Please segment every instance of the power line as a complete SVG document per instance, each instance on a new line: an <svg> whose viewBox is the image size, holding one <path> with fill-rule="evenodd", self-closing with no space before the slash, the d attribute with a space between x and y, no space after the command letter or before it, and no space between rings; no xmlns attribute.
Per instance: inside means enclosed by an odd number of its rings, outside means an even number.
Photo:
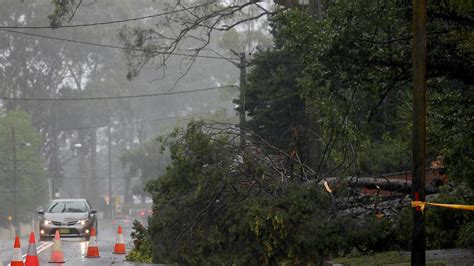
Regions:
<svg viewBox="0 0 474 266"><path fill-rule="evenodd" d="M115 20L103 22L99 22L79 24L72 25L50 26L0 26L0 29L51 29L70 28L87 27L105 25L123 23L132 21L136 21L145 19L158 17L172 14L190 10L202 7L212 3L204 3L199 5L198 5L180 9L151 15L120 20Z"/></svg>
<svg viewBox="0 0 474 266"><path fill-rule="evenodd" d="M90 42L76 40L50 36L32 33L18 31L12 30L4 29L0 27L0 31L2 31L17 34L48 39L67 42L72 43L99 47L130 51L144 52L151 53L149 51L142 49L127 47L107 44L102 44ZM172 55L190 57L225 60L238 60L238 58L226 57L211 56L205 55L189 54L170 52L154 52L151 54L160 55Z"/></svg>
<svg viewBox="0 0 474 266"><path fill-rule="evenodd" d="M205 88L193 90L177 91L173 92L169 92L149 94L132 95L118 96L96 97L84 97L62 98L24 98L4 97L0 97L1 100L24 101L70 101L93 100L105 100L122 99L139 98L150 97L165 96L181 94L192 93L227 88L239 88L234 85L228 85L226 86L221 86Z"/></svg>

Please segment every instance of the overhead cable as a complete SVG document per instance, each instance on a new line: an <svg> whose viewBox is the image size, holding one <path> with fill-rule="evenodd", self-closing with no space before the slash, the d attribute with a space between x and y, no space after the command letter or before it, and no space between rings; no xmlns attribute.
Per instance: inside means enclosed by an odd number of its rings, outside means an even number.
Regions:
<svg viewBox="0 0 474 266"><path fill-rule="evenodd" d="M60 98L28 98L6 97L0 97L0 100L23 101L71 101L94 100L105 100L122 99L139 98L150 97L165 96L181 94L200 92L226 88L239 88L234 85L228 85L226 86L221 86L205 88L192 90L178 91L159 93L146 94L134 95L114 96L94 97L82 97Z"/></svg>
<svg viewBox="0 0 474 266"><path fill-rule="evenodd" d="M107 44L103 44L90 42L82 41L77 40L51 36L32 33L11 30L0 28L0 32L1 31L17 34L42 38L72 43L107 48L130 51L143 52L151 53L157 55L172 55L190 57L225 60L238 60L238 58L229 57L213 56L193 54L189 54L170 52L162 51L164 52L152 52L147 50L129 47L120 46Z"/></svg>
<svg viewBox="0 0 474 266"><path fill-rule="evenodd" d="M205 3L198 5L171 11L145 16L126 19L101 22L97 22L80 24L69 25L51 26L0 26L0 29L51 29L70 28L89 27L96 26L113 24L122 23L141 20L163 16L181 12L199 8L211 4L209 3Z"/></svg>

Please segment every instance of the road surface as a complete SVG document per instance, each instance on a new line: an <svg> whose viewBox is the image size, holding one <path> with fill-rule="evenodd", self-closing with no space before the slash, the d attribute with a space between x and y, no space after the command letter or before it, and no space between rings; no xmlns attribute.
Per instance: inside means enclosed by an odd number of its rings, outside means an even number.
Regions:
<svg viewBox="0 0 474 266"><path fill-rule="evenodd" d="M102 225L102 227L97 238L99 248L100 258L85 258L85 254L87 253L88 242L83 239L67 238L60 239L65 259L65 264L55 264L57 265L75 265L79 266L86 265L144 265L127 262L125 260L125 255L117 255L112 253L115 244L116 230L109 226ZM40 261L40 265L54 265L49 263L53 241L37 241L36 245L39 259ZM14 239L0 241L0 258L3 262L4 266L8 265L12 255ZM131 232L124 232L124 238L128 252L130 251L133 245L129 233ZM21 245L22 253L26 258L26 252L28 245L28 238L21 238Z"/></svg>

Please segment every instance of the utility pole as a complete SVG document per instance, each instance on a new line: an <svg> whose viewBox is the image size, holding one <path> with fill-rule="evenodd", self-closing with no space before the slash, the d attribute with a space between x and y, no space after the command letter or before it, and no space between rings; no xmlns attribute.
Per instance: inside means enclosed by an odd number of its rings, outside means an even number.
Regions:
<svg viewBox="0 0 474 266"><path fill-rule="evenodd" d="M11 128L12 138L12 151L13 171L12 177L13 179L13 199L14 201L13 206L14 210L13 217L13 222L15 229L15 235L17 236L19 235L18 216L17 218L18 213L17 206L17 164L16 143L16 139L15 128L13 127Z"/></svg>
<svg viewBox="0 0 474 266"><path fill-rule="evenodd" d="M413 121L412 144L412 158L413 162L412 181L412 200L421 201L425 201L425 144L426 126L425 122L426 114L425 106L426 90L426 0L413 0L413 53L412 57L413 63ZM413 208L412 240L411 261L411 265L425 265L426 261L425 252L425 235L424 214L420 208Z"/></svg>
<svg viewBox="0 0 474 266"><path fill-rule="evenodd" d="M247 81L246 69L248 64L245 52L238 53L234 50L230 49L234 55L239 56L239 63L236 62L211 49L205 49L214 53L223 59L229 62L235 66L240 69L240 81L239 79L240 86L239 91L240 89L239 101L241 106L241 111L239 115L240 141L240 146L242 150L245 145L246 139L245 135L246 113L246 101L245 96Z"/></svg>
<svg viewBox="0 0 474 266"><path fill-rule="evenodd" d="M239 99L241 107L241 111L239 115L240 137L240 145L242 149L245 147L246 138L245 137L245 133L246 111L246 101L245 97L246 89L246 64L247 66L246 56L245 52L240 52L242 53L239 53L240 62L238 66L238 67L240 71L240 92Z"/></svg>
<svg viewBox="0 0 474 266"><path fill-rule="evenodd" d="M88 190L88 198L91 202L93 206L95 206L99 205L99 198L97 186L98 185L97 174L97 134L96 129L90 129L90 155L91 153L90 159L90 163L91 167L90 171L90 175L91 181L90 179Z"/></svg>
<svg viewBox="0 0 474 266"><path fill-rule="evenodd" d="M79 167L78 171L80 176L81 182L81 197L87 198L87 175L85 174L85 170L84 168L85 164L85 160L84 156L85 156L82 151L80 151L79 158Z"/></svg>
<svg viewBox="0 0 474 266"><path fill-rule="evenodd" d="M109 199L109 203L108 208L109 218L112 218L112 193L112 169L111 162L112 164L111 149L112 148L111 141L111 127L112 126L108 125L108 183Z"/></svg>
<svg viewBox="0 0 474 266"><path fill-rule="evenodd" d="M52 134L53 144L52 142L53 148L53 155L52 153L53 159L53 169L52 188L52 198L54 199L58 197L59 190L58 179L58 152L57 131L57 112L56 105L54 105L53 112L53 125Z"/></svg>

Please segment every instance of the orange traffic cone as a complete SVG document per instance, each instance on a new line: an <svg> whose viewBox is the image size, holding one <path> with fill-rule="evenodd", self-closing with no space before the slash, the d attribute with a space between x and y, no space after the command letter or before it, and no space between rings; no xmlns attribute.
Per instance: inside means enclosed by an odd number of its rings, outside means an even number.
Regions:
<svg viewBox="0 0 474 266"><path fill-rule="evenodd" d="M56 230L54 239L52 249L51 257L49 263L65 263L64 259L64 255L62 250L61 247L61 242L60 237L59 230Z"/></svg>
<svg viewBox="0 0 474 266"><path fill-rule="evenodd" d="M29 244L28 246L26 258L25 262L25 266L39 266L39 260L38 258L36 245L34 232L31 232L29 240Z"/></svg>
<svg viewBox="0 0 474 266"><path fill-rule="evenodd" d="M116 240L116 244L115 244L113 253L116 254L126 254L126 249L123 237L123 231L121 226L119 224Z"/></svg>
<svg viewBox="0 0 474 266"><path fill-rule="evenodd" d="M18 236L16 236L14 245L14 249L12 255L12 257L10 265L13 266L24 266L22 256L20 245L20 241Z"/></svg>
<svg viewBox="0 0 474 266"><path fill-rule="evenodd" d="M99 252L97 241L96 237L95 228L92 227L91 229L91 233L87 251L86 258L98 258L100 257Z"/></svg>

